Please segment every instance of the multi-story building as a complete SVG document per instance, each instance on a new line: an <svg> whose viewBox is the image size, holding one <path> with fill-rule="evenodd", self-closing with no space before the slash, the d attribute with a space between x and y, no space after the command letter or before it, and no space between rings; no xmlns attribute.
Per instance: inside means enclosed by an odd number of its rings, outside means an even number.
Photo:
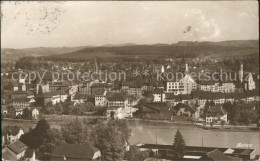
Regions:
<svg viewBox="0 0 260 161"><path fill-rule="evenodd" d="M90 86L91 90L91 94L95 94L98 93L96 94L100 93L100 91L108 90L107 91L109 92L111 90L112 86L110 84L106 83L105 83L97 82L99 83L94 83Z"/></svg>
<svg viewBox="0 0 260 161"><path fill-rule="evenodd" d="M69 86L70 86L68 82L64 81L60 82L54 82L49 84L49 91L52 92L60 91L67 92L69 91Z"/></svg>
<svg viewBox="0 0 260 161"><path fill-rule="evenodd" d="M91 90L90 86L94 83L92 82L81 82L83 83L79 83L78 90L79 93L81 94L85 94L90 95L91 94Z"/></svg>
<svg viewBox="0 0 260 161"><path fill-rule="evenodd" d="M253 77L252 73L250 72L246 78L245 77L245 82L244 86L245 84L244 89L247 90L252 90L256 89L256 85L254 80Z"/></svg>
<svg viewBox="0 0 260 161"><path fill-rule="evenodd" d="M12 106L22 108L29 107L29 106L34 104L35 103L35 99L33 98L20 98L18 99L13 99L12 102Z"/></svg>
<svg viewBox="0 0 260 161"><path fill-rule="evenodd" d="M52 103L50 104L55 105L60 102L65 102L67 100L68 96L68 94L64 92L60 91L55 92L43 93L36 96L37 105L41 107L44 106L45 106L49 103Z"/></svg>
<svg viewBox="0 0 260 161"><path fill-rule="evenodd" d="M192 90L196 90L197 88L197 84L192 77L188 74L185 75L185 76L178 81L176 78L175 81L167 82L167 92L170 93L174 93L175 95L182 94L190 94Z"/></svg>
<svg viewBox="0 0 260 161"><path fill-rule="evenodd" d="M102 91L99 93L96 92L95 97L95 106L106 106L107 103L106 94L107 93L105 89L104 91Z"/></svg>
<svg viewBox="0 0 260 161"><path fill-rule="evenodd" d="M107 115L108 118L116 119L120 119L124 117L124 112L123 114L124 109L128 107L129 103L128 104L128 99L124 98L124 96L121 96L123 95L116 93L118 94L113 94L112 96L108 96L107 98L108 102Z"/></svg>
<svg viewBox="0 0 260 161"><path fill-rule="evenodd" d="M165 98L165 94L163 90L163 89L156 88L153 92L153 102L165 102L166 101Z"/></svg>
<svg viewBox="0 0 260 161"><path fill-rule="evenodd" d="M220 83L216 82L212 82L208 81L210 82L203 81L198 84L198 90L205 91L218 92L227 93L231 93L235 91L235 84L232 82L224 82Z"/></svg>

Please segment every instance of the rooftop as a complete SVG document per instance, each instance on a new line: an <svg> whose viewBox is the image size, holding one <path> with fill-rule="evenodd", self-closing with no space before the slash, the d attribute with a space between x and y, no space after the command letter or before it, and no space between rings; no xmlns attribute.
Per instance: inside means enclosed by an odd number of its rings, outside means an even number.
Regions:
<svg viewBox="0 0 260 161"><path fill-rule="evenodd" d="M3 127L2 128L2 135L5 134L9 133L9 135L12 134L10 135L15 136L19 133L20 129L23 129L19 126L5 126Z"/></svg>
<svg viewBox="0 0 260 161"><path fill-rule="evenodd" d="M19 154L26 150L28 147L23 143L19 140L7 146L10 150L17 154Z"/></svg>
<svg viewBox="0 0 260 161"><path fill-rule="evenodd" d="M53 157L62 157L78 159L89 159L89 160L93 159L94 154L99 151L98 149L90 145L86 144L63 144L58 146L54 149L54 150L51 155Z"/></svg>

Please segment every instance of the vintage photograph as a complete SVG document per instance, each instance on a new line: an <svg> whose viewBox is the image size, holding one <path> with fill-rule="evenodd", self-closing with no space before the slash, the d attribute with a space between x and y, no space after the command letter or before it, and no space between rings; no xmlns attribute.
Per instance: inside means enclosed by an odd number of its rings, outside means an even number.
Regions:
<svg viewBox="0 0 260 161"><path fill-rule="evenodd" d="M260 161L259 78L259 3L253 0L225 1L195 1L5 1L1 2L1 109L2 161L250 161Z"/></svg>

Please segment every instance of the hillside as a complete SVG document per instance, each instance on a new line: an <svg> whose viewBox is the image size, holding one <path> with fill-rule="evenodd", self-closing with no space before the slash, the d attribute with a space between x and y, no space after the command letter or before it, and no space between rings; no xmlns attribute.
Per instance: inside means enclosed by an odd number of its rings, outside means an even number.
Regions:
<svg viewBox="0 0 260 161"><path fill-rule="evenodd" d="M45 57L45 60L80 61L89 59L93 59L93 57L102 58L107 60L119 58L132 59L137 59L144 58L142 59L163 57L167 58L172 57L215 57L238 56L246 56L255 54L259 54L259 40L236 40L234 41L210 42L197 42L181 41L177 43L173 44L164 44L160 43L149 45L139 45L131 43L121 44L117 45L109 44L102 46L92 46L70 47L51 48L49 47L27 48L23 49L1 49L1 61L12 61L17 60L22 57L28 56Z"/></svg>
<svg viewBox="0 0 260 161"><path fill-rule="evenodd" d="M86 46L82 47L63 47L59 48L43 47L33 48L15 49L5 48L1 49L1 61L12 61L17 60L22 57L29 56L36 56L36 57L40 56L44 56L57 55L61 54L74 52L80 50L84 48L86 48Z"/></svg>
<svg viewBox="0 0 260 161"><path fill-rule="evenodd" d="M258 40L240 40L236 41L211 42L179 42L175 44L165 44L143 45L133 45L135 44L114 46L110 45L109 46L93 47L89 47L73 52L64 54L48 56L47 59L56 60L76 60L74 61L82 60L93 59L93 57L109 59L123 58L127 58L131 59L135 58L138 59L143 58L172 57L183 57L183 56L192 58L193 57L215 57L238 56L246 56L250 55L259 54L259 47Z"/></svg>

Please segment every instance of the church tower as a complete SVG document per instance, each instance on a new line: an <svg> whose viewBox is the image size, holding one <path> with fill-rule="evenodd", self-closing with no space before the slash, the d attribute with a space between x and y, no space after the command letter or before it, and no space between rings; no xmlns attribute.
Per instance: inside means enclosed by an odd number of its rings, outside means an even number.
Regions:
<svg viewBox="0 0 260 161"><path fill-rule="evenodd" d="M161 73L164 73L165 71L163 64L161 68Z"/></svg>
<svg viewBox="0 0 260 161"><path fill-rule="evenodd" d="M241 84L243 81L243 64L240 65L239 77Z"/></svg>

